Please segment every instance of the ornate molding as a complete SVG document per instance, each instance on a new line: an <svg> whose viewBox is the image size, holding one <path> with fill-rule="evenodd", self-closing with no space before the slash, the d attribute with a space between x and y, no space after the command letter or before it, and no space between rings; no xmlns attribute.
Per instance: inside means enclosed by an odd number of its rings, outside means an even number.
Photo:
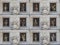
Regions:
<svg viewBox="0 0 60 45"><path fill-rule="evenodd" d="M13 15L18 15L19 14L18 7L12 7L12 10L11 11Z"/></svg>
<svg viewBox="0 0 60 45"><path fill-rule="evenodd" d="M42 5L41 10L42 8L42 14L44 15L48 15L49 13L49 8L48 10L49 7L47 3L48 0L42 0Z"/></svg>
<svg viewBox="0 0 60 45"><path fill-rule="evenodd" d="M12 24L12 29L19 29L19 26L17 21L13 21Z"/></svg>
<svg viewBox="0 0 60 45"><path fill-rule="evenodd" d="M48 7L44 7L43 5L42 10L42 14L44 15L48 15L49 13Z"/></svg>
<svg viewBox="0 0 60 45"><path fill-rule="evenodd" d="M43 30L48 29L49 29L48 22L41 22L41 29L45 29Z"/></svg>
<svg viewBox="0 0 60 45"><path fill-rule="evenodd" d="M18 40L17 36L12 36L12 40L11 38L12 42L13 45L18 45L19 44L19 40Z"/></svg>
<svg viewBox="0 0 60 45"><path fill-rule="evenodd" d="M49 44L49 40L48 36L44 34L41 38L42 42L43 45L48 45ZM44 37L44 35L45 35L45 36Z"/></svg>

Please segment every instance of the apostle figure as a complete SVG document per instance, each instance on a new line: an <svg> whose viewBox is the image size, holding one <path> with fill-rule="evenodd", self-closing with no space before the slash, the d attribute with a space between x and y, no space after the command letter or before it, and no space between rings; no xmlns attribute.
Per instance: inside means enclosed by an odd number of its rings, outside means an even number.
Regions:
<svg viewBox="0 0 60 45"><path fill-rule="evenodd" d="M56 20L54 18L51 22L52 27L53 26L56 26Z"/></svg>
<svg viewBox="0 0 60 45"><path fill-rule="evenodd" d="M3 11L9 11L9 3L3 3Z"/></svg>
<svg viewBox="0 0 60 45"><path fill-rule="evenodd" d="M3 25L5 26L9 26L9 22L6 18L6 20L4 20Z"/></svg>
<svg viewBox="0 0 60 45"><path fill-rule="evenodd" d="M37 41L37 35L35 33L34 38L34 40Z"/></svg>
<svg viewBox="0 0 60 45"><path fill-rule="evenodd" d="M25 19L20 19L20 26L26 26L26 19L24 18Z"/></svg>
<svg viewBox="0 0 60 45"><path fill-rule="evenodd" d="M53 32L50 36L50 41L56 41L56 34L54 33Z"/></svg>
<svg viewBox="0 0 60 45"><path fill-rule="evenodd" d="M33 21L33 26L39 26L39 19L38 18L34 18Z"/></svg>
<svg viewBox="0 0 60 45"><path fill-rule="evenodd" d="M25 35L26 34L22 35L22 40L25 41Z"/></svg>
<svg viewBox="0 0 60 45"><path fill-rule="evenodd" d="M5 3L4 10L7 11L7 5Z"/></svg>
<svg viewBox="0 0 60 45"><path fill-rule="evenodd" d="M20 41L26 41L26 35L25 34L21 34Z"/></svg>
<svg viewBox="0 0 60 45"><path fill-rule="evenodd" d="M56 11L56 3L51 3L50 8L51 11Z"/></svg>
<svg viewBox="0 0 60 45"><path fill-rule="evenodd" d="M20 10L21 11L26 11L26 4L24 2L22 5L21 3Z"/></svg>
<svg viewBox="0 0 60 45"><path fill-rule="evenodd" d="M4 41L8 41L8 39L7 35L4 35Z"/></svg>
<svg viewBox="0 0 60 45"><path fill-rule="evenodd" d="M39 41L39 33L33 33L33 41Z"/></svg>
<svg viewBox="0 0 60 45"><path fill-rule="evenodd" d="M36 4L34 3L33 11L39 11L39 4L37 2Z"/></svg>

